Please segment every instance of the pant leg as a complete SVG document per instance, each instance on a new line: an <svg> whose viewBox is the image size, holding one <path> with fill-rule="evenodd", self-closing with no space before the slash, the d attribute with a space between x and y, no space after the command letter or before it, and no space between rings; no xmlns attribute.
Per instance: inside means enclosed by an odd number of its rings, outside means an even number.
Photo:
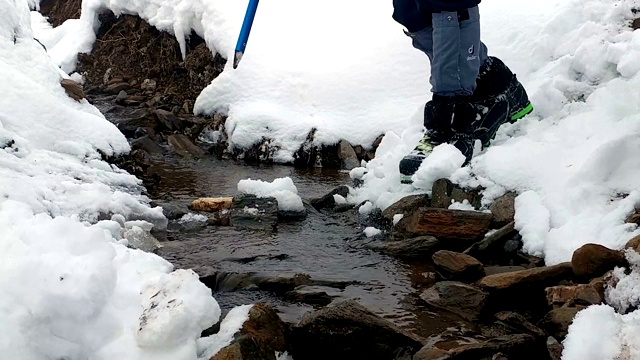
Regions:
<svg viewBox="0 0 640 360"><path fill-rule="evenodd" d="M432 14L433 34L433 56L431 64L431 80L433 87L432 91L437 94L445 96L472 95L476 87L476 79L478 75L481 63L485 61L487 56L486 46L480 40L480 22L478 6L468 9L469 19L459 22L457 12L441 12Z"/></svg>

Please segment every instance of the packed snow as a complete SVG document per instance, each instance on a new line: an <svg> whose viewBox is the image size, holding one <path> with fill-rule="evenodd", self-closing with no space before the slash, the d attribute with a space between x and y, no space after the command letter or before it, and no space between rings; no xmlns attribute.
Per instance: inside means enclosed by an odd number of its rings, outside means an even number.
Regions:
<svg viewBox="0 0 640 360"><path fill-rule="evenodd" d="M382 234L382 230L378 229L374 227L366 227L363 231L366 237L371 238L369 237L374 237L379 235Z"/></svg>
<svg viewBox="0 0 640 360"><path fill-rule="evenodd" d="M277 201L279 210L287 211L304 212L305 210L302 200L298 194L297 188L293 182L289 177L275 179L271 182L267 182L260 180L256 180L246 179L239 182L237 187L239 193L250 194L260 197L274 197Z"/></svg>

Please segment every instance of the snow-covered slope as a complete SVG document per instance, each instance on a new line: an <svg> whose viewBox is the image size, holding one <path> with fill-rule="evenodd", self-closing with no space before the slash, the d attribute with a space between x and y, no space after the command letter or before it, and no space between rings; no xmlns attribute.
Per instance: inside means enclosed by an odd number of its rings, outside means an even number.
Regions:
<svg viewBox="0 0 640 360"><path fill-rule="evenodd" d="M0 285L0 358L32 360L55 359L197 359L197 341L202 330L213 324L220 317L220 310L209 289L198 281L198 276L191 271L172 271L172 265L155 255L127 248L121 236L122 229L117 222L103 221L93 225L101 212L143 217L162 225L164 218L160 208L151 209L140 194L139 180L101 160L101 154L116 155L130 150L127 141L96 109L85 101L77 102L68 97L60 85L61 73L32 35L27 0L0 0L0 150Z"/></svg>

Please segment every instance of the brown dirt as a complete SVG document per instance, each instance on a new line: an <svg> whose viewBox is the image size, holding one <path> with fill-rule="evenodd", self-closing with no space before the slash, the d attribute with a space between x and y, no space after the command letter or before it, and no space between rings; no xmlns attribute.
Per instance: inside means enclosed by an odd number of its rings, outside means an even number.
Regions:
<svg viewBox="0 0 640 360"><path fill-rule="evenodd" d="M40 11L43 15L48 17L53 26L58 26L68 19L80 18L82 0L42 0L40 4Z"/></svg>

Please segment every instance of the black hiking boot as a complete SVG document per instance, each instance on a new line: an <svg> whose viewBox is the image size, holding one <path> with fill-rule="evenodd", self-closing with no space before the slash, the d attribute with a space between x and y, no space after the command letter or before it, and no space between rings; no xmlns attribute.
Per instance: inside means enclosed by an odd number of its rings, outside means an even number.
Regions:
<svg viewBox="0 0 640 360"><path fill-rule="evenodd" d="M474 136L481 140L483 146L489 146L497 131L501 125L508 122L512 123L532 112L533 107L524 88L517 78L501 60L495 57L490 57L481 68L477 81L477 87L472 97L471 103L477 108L481 117L474 125Z"/></svg>
<svg viewBox="0 0 640 360"><path fill-rule="evenodd" d="M470 119L476 118L475 108L469 104L469 97L446 97L434 95L432 100L427 103L425 107L424 123L427 130L425 134L413 151L403 158L400 162L399 167L402 184L412 184L412 176L416 173L422 162L433 150L437 146L444 143L449 143L458 148L465 157L465 164L469 162L473 155L474 147L474 140L470 126Z"/></svg>

